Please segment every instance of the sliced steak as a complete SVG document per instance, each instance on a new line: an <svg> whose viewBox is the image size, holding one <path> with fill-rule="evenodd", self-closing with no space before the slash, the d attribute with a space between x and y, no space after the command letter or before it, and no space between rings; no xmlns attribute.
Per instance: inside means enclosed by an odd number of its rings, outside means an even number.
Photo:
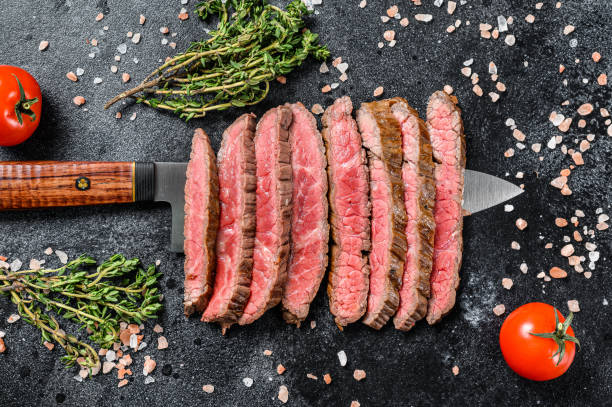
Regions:
<svg viewBox="0 0 612 407"><path fill-rule="evenodd" d="M310 304L316 295L326 270L329 234L327 193L328 187L326 168L325 147L314 116L300 103L288 105L292 112L293 118L289 133L289 141L291 148L291 162L293 174L293 206L291 226L291 250L287 281L284 287L282 301L284 318L287 322L299 325L308 315Z"/></svg>
<svg viewBox="0 0 612 407"><path fill-rule="evenodd" d="M220 222L216 246L217 268L213 295L202 317L203 321L220 323L224 331L239 319L249 296L253 261L253 254L255 233L256 169L255 152L253 140L255 132L255 115L245 114L236 120L224 133L218 156L220 211Z"/></svg>
<svg viewBox="0 0 612 407"><path fill-rule="evenodd" d="M219 185L215 155L206 133L201 129L196 129L193 139L190 160L187 167L185 191L185 212L184 231L185 239L184 243L185 255L184 312L188 316L196 311L203 312L207 305L213 290L214 269L216 264L215 247L219 221Z"/></svg>
<svg viewBox="0 0 612 407"><path fill-rule="evenodd" d="M340 328L361 318L366 310L370 271L367 259L367 252L371 249L370 232L370 212L368 176L365 154L355 120L351 116L353 108L350 98L346 96L337 100L326 111L322 119L323 127L322 135L326 143L327 151L329 190L330 221L333 243L331 250L331 267L328 286L328 292L331 313L335 316L335 322Z"/></svg>
<svg viewBox="0 0 612 407"><path fill-rule="evenodd" d="M291 225L292 197L292 182L291 153L288 130L292 120L292 112L287 106L281 106L268 111L258 123L255 138L256 172L257 176L256 201L256 231L252 280L249 299L239 321L241 325L250 324L260 317L266 311L279 303L286 280L289 254L289 237Z"/></svg>
<svg viewBox="0 0 612 407"><path fill-rule="evenodd" d="M407 216L406 234L408 246L400 291L400 304L394 319L394 324L397 329L406 331L411 329L417 321L425 317L427 310L427 302L430 295L430 274L431 276L435 225L433 214L435 199L435 189L433 175L434 169L430 139L425 123L419 118L418 114L403 98L393 98L392 113L400 124L402 132L403 154L402 178L404 185L404 200Z"/></svg>
<svg viewBox="0 0 612 407"><path fill-rule="evenodd" d="M459 270L461 265L463 244L462 233L463 224L462 207L466 158L466 149L460 110L456 105L456 99L453 99L444 92L438 91L430 97L427 112L427 127L430 134L435 163L435 177L436 197L434 215L436 225L431 283L431 297L426 318L429 324L434 324L450 311L454 305L459 281Z"/></svg>
<svg viewBox="0 0 612 407"><path fill-rule="evenodd" d="M371 235L372 249L369 255L370 279L367 310L363 322L372 328L379 329L394 315L400 302L399 293L404 266L407 242L405 234L406 224L406 211L404 203L404 189L402 179L402 136L399 123L391 111L391 102L386 100L362 104L357 113L357 120L363 144L367 151L370 181L370 199L372 207Z"/></svg>

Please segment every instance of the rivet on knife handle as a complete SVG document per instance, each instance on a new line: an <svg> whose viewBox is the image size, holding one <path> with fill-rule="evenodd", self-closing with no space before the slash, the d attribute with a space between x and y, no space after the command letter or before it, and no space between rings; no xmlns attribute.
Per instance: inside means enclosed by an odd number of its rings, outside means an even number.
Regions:
<svg viewBox="0 0 612 407"><path fill-rule="evenodd" d="M34 162L0 162L0 210L74 206L125 203L152 199L154 186L154 167L152 163L114 162L74 162L36 161Z"/></svg>

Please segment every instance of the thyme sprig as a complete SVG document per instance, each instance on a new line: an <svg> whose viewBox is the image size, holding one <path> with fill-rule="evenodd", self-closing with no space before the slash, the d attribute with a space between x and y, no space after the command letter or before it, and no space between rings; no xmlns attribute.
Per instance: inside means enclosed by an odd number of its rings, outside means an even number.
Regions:
<svg viewBox="0 0 612 407"><path fill-rule="evenodd" d="M24 320L41 331L41 341L55 342L65 350L66 354L61 360L68 366L79 365L83 368L92 368L101 366L98 355L91 345L64 331L51 313L76 323L89 334L89 339L100 347L107 349L119 340L120 322L141 324L147 319L156 318L156 314L162 309L162 297L158 291L157 282L160 275L153 264L144 270L139 259L128 259L122 255L115 254L91 271L97 262L91 257L84 255L57 269L30 270L11 272L5 268L0 268L0 293L9 296Z"/></svg>
<svg viewBox="0 0 612 407"><path fill-rule="evenodd" d="M309 55L313 55L316 59L323 60L329 56L329 50L318 43L318 35L304 28L303 17L309 13L302 0L293 0L285 10L269 4L264 0L206 0L196 5L196 12L204 21L215 14L219 20L217 30L210 32L211 38L193 43L186 51L171 58L145 78L139 85L118 95L106 104L105 109L126 97L136 97L137 103L143 103L154 108L172 111L187 120L206 116L206 112L256 104L266 97L270 88L270 81L291 71L302 64Z"/></svg>

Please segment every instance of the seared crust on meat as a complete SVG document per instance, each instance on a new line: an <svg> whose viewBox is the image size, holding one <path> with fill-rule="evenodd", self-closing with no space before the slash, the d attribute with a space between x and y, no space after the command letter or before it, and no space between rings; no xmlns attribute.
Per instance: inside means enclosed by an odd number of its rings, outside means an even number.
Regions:
<svg viewBox="0 0 612 407"><path fill-rule="evenodd" d="M407 247L405 232L407 219L404 201L404 188L402 178L402 165L403 161L401 129L398 122L391 112L391 102L387 100L363 103L357 114L357 120L362 137L364 146L367 150L370 173L370 198L372 206L372 224L380 220L374 218L378 215L377 205L381 204L384 214L379 215L385 217L383 226L385 230L379 230L372 225L372 242L373 248L370 254L370 291L368 299L368 306L363 323L375 329L381 329L395 313L400 302L399 293ZM381 188L387 188L387 202L380 203L374 193ZM384 179L375 180L373 174L374 168L380 168L381 164L384 172ZM384 279L382 292L374 292L375 283L374 278ZM384 275L376 275L374 261L383 263ZM381 243L385 245L383 253L375 251ZM382 234L377 237L376 232Z"/></svg>
<svg viewBox="0 0 612 407"><path fill-rule="evenodd" d="M418 132L417 141L418 157L416 163L407 160L408 152L404 150L404 168L406 172L416 166L417 176L417 186L416 197L411 195L408 199L417 199L416 225L415 248L413 252L416 256L417 270L409 270L409 254L406 259L404 280L400 292L400 307L394 318L394 324L397 329L407 331L411 329L417 321L425 317L430 293L430 278L432 267L432 262L435 226L433 211L435 200L435 188L433 174L434 169L431 142L425 123L414 109L402 98L392 98L392 110L396 117L401 117L401 122L412 121L409 126ZM414 233L408 226L405 234ZM404 143L404 149L408 147ZM409 193L405 191L405 197Z"/></svg>

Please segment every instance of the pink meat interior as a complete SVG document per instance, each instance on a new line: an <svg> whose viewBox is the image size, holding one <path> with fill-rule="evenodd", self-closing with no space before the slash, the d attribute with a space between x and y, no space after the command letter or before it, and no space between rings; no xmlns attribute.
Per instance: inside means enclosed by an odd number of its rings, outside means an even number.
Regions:
<svg viewBox="0 0 612 407"><path fill-rule="evenodd" d="M185 271L185 298L195 302L204 292L206 282L204 274L208 267L209 256L205 253L207 249L204 233L209 221L208 220L209 211L207 205L209 198L209 167L208 147L204 139L200 137L194 137L193 142L191 159L189 164L186 190L187 194L186 198L190 204L189 219L186 219L184 232L185 236L185 252L186 256Z"/></svg>
<svg viewBox="0 0 612 407"><path fill-rule="evenodd" d="M334 272L336 307L339 318L352 318L359 312L363 300L362 293L367 292L368 282L368 276L364 275L362 253L364 241L368 239L367 232L369 219L368 202L368 189L366 169L362 162L362 154L361 137L351 116L346 114L346 108L341 105L333 106L331 125L329 129L332 139L330 167L332 167L335 190L334 196L336 213L338 217L340 242L340 254L336 260L336 267Z"/></svg>
<svg viewBox="0 0 612 407"><path fill-rule="evenodd" d="M414 309L417 301L416 295L416 287L419 273L417 240L419 235L418 226L418 195L419 191L418 176L419 139L420 133L417 119L407 115L403 112L395 110L394 114L401 126L404 162L402 169L402 176L404 187L404 201L407 214L407 223L405 231L407 242L407 250L400 294L400 304L397 312L398 318Z"/></svg>
<svg viewBox="0 0 612 407"><path fill-rule="evenodd" d="M433 265L431 280L433 307L438 310L444 309L451 298L448 294L454 290L453 283L453 275L458 253L460 253L457 225L461 218L461 175L457 154L457 135L453 125L453 112L447 103L436 103L431 110L431 117L428 118L430 135L435 158L440 164L435 167L436 201L434 211L434 216L436 224Z"/></svg>
<svg viewBox="0 0 612 407"><path fill-rule="evenodd" d="M278 157L280 147L277 128L278 112L276 108L273 114L266 114L259 123L255 140L257 187L256 192L257 196L256 203L256 233L254 253L254 263L251 286L251 294L244 311L243 319L247 319L257 313L261 308L265 307L272 287L276 280L272 274L277 268L276 261L281 243L282 226L279 221L280 207L278 200Z"/></svg>
<svg viewBox="0 0 612 407"><path fill-rule="evenodd" d="M245 199L243 186L245 182L243 178L244 170L241 166L243 161L243 150L242 133L246 124L246 119L230 127L228 131L230 132L218 154L219 195L220 203L220 223L217 238L217 263L214 292L202 319L212 319L225 312L233 292L238 274L238 263L240 259L240 252L242 241L242 225L241 221L244 211Z"/></svg>
<svg viewBox="0 0 612 407"><path fill-rule="evenodd" d="M293 209L291 238L292 236L292 254L288 272L288 278L284 293L284 306L293 310L298 310L309 305L313 295L321 280L324 257L327 250L326 207L326 199L327 184L325 170L325 162L322 154L320 136L316 130L312 128L312 118L298 108L294 108L291 139L293 180Z"/></svg>
<svg viewBox="0 0 612 407"><path fill-rule="evenodd" d="M382 153L376 121L365 116L359 120L361 134L364 144L376 157L370 157L370 198L372 206L371 234L372 248L369 255L370 273L368 305L367 311L373 313L381 309L382 303L385 299L385 288L390 260L389 255L389 249L391 241L390 230L390 213L391 209L389 205L392 201L389 176L380 157Z"/></svg>

